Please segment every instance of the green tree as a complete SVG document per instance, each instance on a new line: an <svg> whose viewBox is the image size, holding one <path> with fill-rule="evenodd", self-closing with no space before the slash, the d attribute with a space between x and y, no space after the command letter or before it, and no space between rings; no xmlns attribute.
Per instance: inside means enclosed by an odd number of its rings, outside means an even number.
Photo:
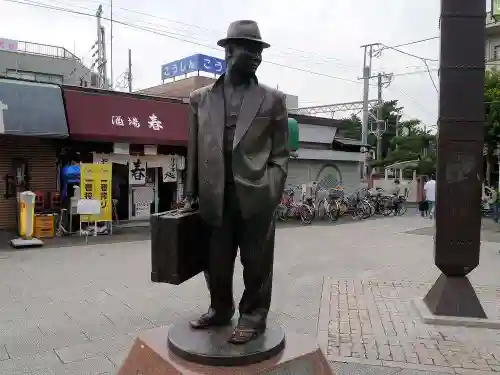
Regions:
<svg viewBox="0 0 500 375"><path fill-rule="evenodd" d="M417 167L417 173L422 174L430 174L435 173L436 163L436 135L427 130L422 129L420 120L414 119L400 123L404 131L404 135L392 138L392 143L393 147L385 158L378 165L387 165L402 161L419 160Z"/></svg>
<svg viewBox="0 0 500 375"><path fill-rule="evenodd" d="M495 163L495 153L500 143L500 72L497 70L486 71L485 78L485 86L484 90L485 100L485 119L484 140L486 155L486 167L485 179L488 184L491 184L491 179L492 167Z"/></svg>
<svg viewBox="0 0 500 375"><path fill-rule="evenodd" d="M385 121L387 126L386 130L382 136L382 155L386 155L390 148L391 140L396 134L397 116L401 116L402 107L398 107L398 103L397 100L382 102L381 118ZM346 137L361 140L362 136L362 122L358 115L352 114L349 118L345 119L348 123L348 127L341 132ZM374 106L370 111L369 122L369 129L376 129L376 123L374 119L377 117L378 107ZM368 136L368 144L375 148L377 144L377 139L375 135L370 133Z"/></svg>

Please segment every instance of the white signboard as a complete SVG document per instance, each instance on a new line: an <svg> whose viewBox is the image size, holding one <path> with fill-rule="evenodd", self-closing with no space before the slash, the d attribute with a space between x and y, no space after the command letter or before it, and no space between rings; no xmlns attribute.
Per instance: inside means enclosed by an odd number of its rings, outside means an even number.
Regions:
<svg viewBox="0 0 500 375"><path fill-rule="evenodd" d="M150 206L152 202L154 193L153 188L144 186L146 187L138 187L133 190L134 211L134 218L146 218L150 216Z"/></svg>
<svg viewBox="0 0 500 375"><path fill-rule="evenodd" d="M4 133L5 132L4 115L4 111L8 110L8 105L4 104L1 100L0 102L0 133Z"/></svg>
<svg viewBox="0 0 500 375"><path fill-rule="evenodd" d="M175 155L165 155L167 156L163 156L162 164L163 182L176 182L177 180L177 156Z"/></svg>
<svg viewBox="0 0 500 375"><path fill-rule="evenodd" d="M2 51L6 51L17 52L18 48L18 41L2 38L0 38L0 50Z"/></svg>
<svg viewBox="0 0 500 375"><path fill-rule="evenodd" d="M134 186L145 185L146 181L146 168L147 168L145 160L141 160L141 157L132 158L129 163L129 185Z"/></svg>

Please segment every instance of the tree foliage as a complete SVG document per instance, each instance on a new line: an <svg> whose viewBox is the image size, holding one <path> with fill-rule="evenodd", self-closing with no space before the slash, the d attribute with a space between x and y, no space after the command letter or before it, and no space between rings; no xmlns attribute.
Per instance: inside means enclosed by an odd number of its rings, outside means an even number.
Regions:
<svg viewBox="0 0 500 375"><path fill-rule="evenodd" d="M421 120L415 119L411 119L397 122L402 115L403 107L398 106L398 101L394 100L382 103L382 118L386 123L386 129L382 136L382 160L373 160L372 165L374 167L389 165L400 161L419 160L417 171L419 173L429 174L435 172L436 152L436 137L429 131L422 128ZM353 114L347 120L349 124L348 128L343 132L346 137L361 140L361 120L357 115ZM370 134L368 138L368 144L376 149L377 140L375 135ZM371 111L371 114L376 117L378 107L374 107ZM376 129L376 123L372 119L369 128Z"/></svg>
<svg viewBox="0 0 500 375"><path fill-rule="evenodd" d="M485 178L488 183L491 183L491 170L496 158L494 155L500 143L500 72L496 70L486 71L485 78L484 94L485 96L485 117L484 140L486 152L486 156L487 168Z"/></svg>
<svg viewBox="0 0 500 375"><path fill-rule="evenodd" d="M386 166L400 161L419 160L417 173L427 174L435 172L436 164L437 136L423 128L419 119L412 119L399 122L398 127L398 136L396 136L396 116L401 115L403 107L398 107L398 101L383 102L382 109L382 118L387 120L387 128L382 137L382 160L374 160L371 166ZM491 184L491 173L492 167L497 161L496 153L500 150L500 71L494 69L486 72L484 85L485 107L484 142L486 153L485 157L487 162L486 181ZM348 120L350 124L344 133L346 137L361 139L361 121L359 117L353 114ZM375 136L371 134L368 138L368 144L375 148L377 142ZM371 114L376 117L377 109L376 107L371 110Z"/></svg>

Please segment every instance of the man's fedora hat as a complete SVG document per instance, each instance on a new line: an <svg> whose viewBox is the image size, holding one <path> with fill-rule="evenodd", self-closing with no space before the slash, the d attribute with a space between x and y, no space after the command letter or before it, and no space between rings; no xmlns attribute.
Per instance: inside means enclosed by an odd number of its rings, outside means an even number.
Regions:
<svg viewBox="0 0 500 375"><path fill-rule="evenodd" d="M271 46L262 40L260 32L258 25L255 21L249 20L240 20L234 22L229 25L226 38L219 40L217 44L221 47L225 47L229 41L234 40L246 40L260 43L265 49Z"/></svg>

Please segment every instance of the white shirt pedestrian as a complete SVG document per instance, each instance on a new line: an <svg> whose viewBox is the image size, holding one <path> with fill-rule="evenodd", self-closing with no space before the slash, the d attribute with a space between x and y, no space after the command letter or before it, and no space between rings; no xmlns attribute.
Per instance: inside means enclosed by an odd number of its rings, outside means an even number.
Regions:
<svg viewBox="0 0 500 375"><path fill-rule="evenodd" d="M430 219L431 218L433 218L435 213L436 190L436 182L432 177L430 180L425 183L424 187L425 197L429 204Z"/></svg>

